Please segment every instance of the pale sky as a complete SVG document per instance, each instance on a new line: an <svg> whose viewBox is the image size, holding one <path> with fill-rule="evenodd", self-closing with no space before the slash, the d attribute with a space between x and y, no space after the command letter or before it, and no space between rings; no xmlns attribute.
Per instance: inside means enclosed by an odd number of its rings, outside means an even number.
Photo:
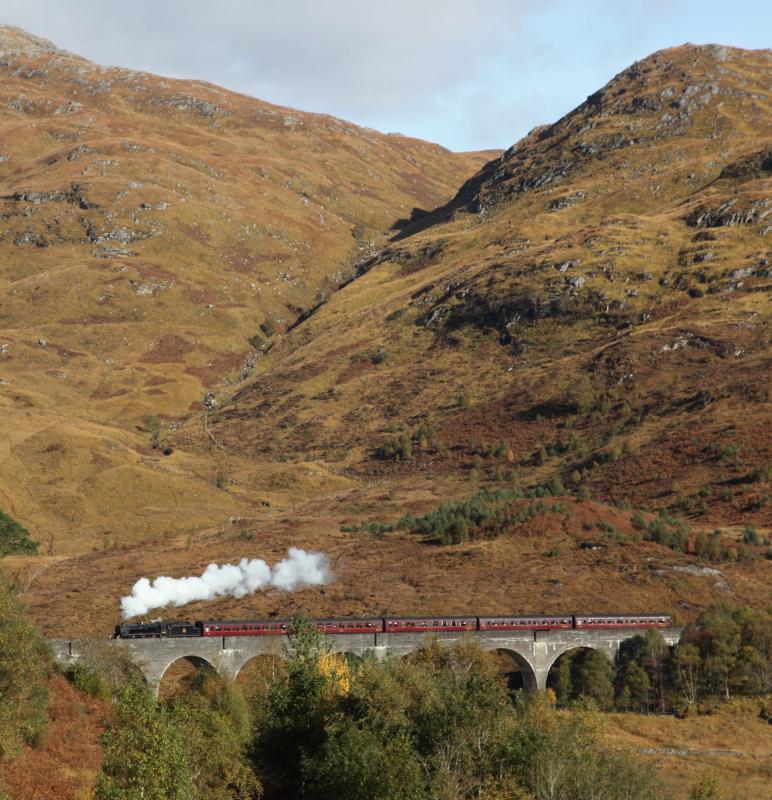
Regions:
<svg viewBox="0 0 772 800"><path fill-rule="evenodd" d="M173 77L202 79L281 105L330 114L386 132L397 131L461 150L508 147L535 126L556 120L628 65L658 49L688 42L726 44L748 48L772 47L772 10L765 0L273 0L0 0L0 23L16 25L101 64L118 65Z"/></svg>

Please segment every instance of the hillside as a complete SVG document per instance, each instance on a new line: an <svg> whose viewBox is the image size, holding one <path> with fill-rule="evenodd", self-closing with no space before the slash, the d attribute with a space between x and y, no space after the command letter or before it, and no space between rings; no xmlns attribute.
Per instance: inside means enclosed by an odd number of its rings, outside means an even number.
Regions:
<svg viewBox="0 0 772 800"><path fill-rule="evenodd" d="M336 460L363 476L429 474L436 479L468 471L476 459L485 474L503 466L490 457L490 446L503 442L516 480L528 485L557 474L567 485L580 484L604 499L679 511L708 525L769 524L771 508L766 502L769 455L769 234L772 229L772 129L769 52L686 46L656 54L630 67L556 124L535 130L469 180L451 202L399 232L396 241L360 268L361 275L276 346L246 385L234 393L210 428L218 442L233 453L265 458L273 453ZM407 460L379 460L374 453L383 440L405 434L418 443L421 425L433 431Z"/></svg>
<svg viewBox="0 0 772 800"><path fill-rule="evenodd" d="M184 203L187 215L200 204L199 231L212 230L208 241L166 232L141 243L149 253L164 245L170 262L183 263L178 246L193 248L170 287L142 295L122 286L148 323L126 322L121 335L150 337L102 375L122 375L121 394L74 405L91 388L83 374L78 395L63 378L46 377L59 393L51 397L33 382L50 366L37 361L26 392L2 386L25 426L37 425L44 407L67 419L34 438L22 424L5 482L18 507L52 509L31 528L37 538L55 520L48 554L6 559L35 620L49 633L108 632L115 621L119 599L140 575L196 575L206 564L256 556L275 561L291 545L321 549L330 555L337 581L327 587L189 605L185 615L403 613L425 611L668 609L685 623L713 601L770 605L769 380L770 95L770 52L688 45L655 54L629 68L555 125L537 129L462 184L456 196L430 213L383 214L381 230L392 235L372 256L356 248L348 228L336 263L331 241L308 239L309 276L329 246L329 270L273 299L281 321L249 303L186 304L176 283L212 274L227 244L228 219L213 217L199 194ZM464 526L472 541L438 547L438 538L390 528L407 512L419 515L481 491L515 487L531 495L490 511L493 528ZM193 331L235 354L245 331L262 330L248 370L188 347ZM217 153L239 140L235 95L217 101L230 112L212 121L194 112L197 135L217 138ZM95 363L96 328L80 325L65 329L84 340L73 366ZM391 147L418 148L457 165L470 162L429 145L359 132ZM317 287L338 269L344 285L322 298ZM94 281L103 259L72 269ZM42 360L55 352L27 337L29 350ZM120 256L128 271L140 258ZM354 202L345 186L338 202ZM229 291L242 284L229 272ZM291 137L283 125L272 136Z"/></svg>
<svg viewBox="0 0 772 800"><path fill-rule="evenodd" d="M124 542L164 530L187 531L252 506L253 498L229 499L216 489L217 467L207 458L181 454L168 461L153 446L215 388L236 383L255 369L265 350L306 310L332 294L353 274L355 264L378 250L395 220L445 201L491 154L455 154L428 142L362 129L339 119L282 108L196 81L172 80L130 70L99 66L18 29L0 26L0 411L4 421L0 447L0 507L27 525L46 553L58 555Z"/></svg>
<svg viewBox="0 0 772 800"><path fill-rule="evenodd" d="M246 556L276 563L293 545L328 553L335 580L291 593L274 589L148 613L174 618L487 612L668 611L681 626L713 603L772 608L772 508L770 504L770 240L772 221L772 52L690 45L657 52L620 73L564 118L534 130L504 153L452 154L439 146L265 103L211 85L98 66L18 29L0 29L0 508L28 527L41 552L1 558L34 623L50 638L108 636L119 617L119 600L140 577L197 575L211 562L233 563ZM709 769L740 798L757 798L770 777L769 727L754 696L689 717L623 713L606 716L607 734L656 762L673 796L685 797L694 778ZM53 676L49 737L2 767L14 795L81 797L98 767L106 707Z"/></svg>

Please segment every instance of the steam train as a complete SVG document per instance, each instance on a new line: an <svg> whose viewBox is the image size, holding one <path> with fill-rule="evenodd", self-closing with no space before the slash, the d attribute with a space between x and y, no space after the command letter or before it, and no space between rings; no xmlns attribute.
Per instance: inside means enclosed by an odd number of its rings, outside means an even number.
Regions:
<svg viewBox="0 0 772 800"><path fill-rule="evenodd" d="M509 616L480 616L323 618L308 620L319 632L327 634L383 634L500 631L545 631L557 629L591 630L621 628L669 628L672 624L672 617L663 613L645 614L572 614ZM290 619L273 618L257 620L220 620L137 623L120 623L116 625L113 638L118 639L288 635L294 622Z"/></svg>

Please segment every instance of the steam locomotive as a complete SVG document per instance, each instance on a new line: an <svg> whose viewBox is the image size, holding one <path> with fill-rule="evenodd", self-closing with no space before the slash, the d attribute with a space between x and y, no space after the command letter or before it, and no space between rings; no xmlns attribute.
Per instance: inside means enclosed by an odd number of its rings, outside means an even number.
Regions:
<svg viewBox="0 0 772 800"><path fill-rule="evenodd" d="M322 618L308 620L318 631L327 634L385 634L497 631L545 631L557 629L588 630L622 628L671 628L672 616L662 613L645 614L572 614L505 616L481 616ZM116 625L113 639L175 638L192 637L286 635L291 632L293 620L282 618L255 620L220 620L137 623L120 623Z"/></svg>

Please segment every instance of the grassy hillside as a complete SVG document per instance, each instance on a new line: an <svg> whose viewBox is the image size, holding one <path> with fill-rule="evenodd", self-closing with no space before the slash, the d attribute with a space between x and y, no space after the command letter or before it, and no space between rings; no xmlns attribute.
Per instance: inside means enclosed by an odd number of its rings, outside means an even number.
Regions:
<svg viewBox="0 0 772 800"><path fill-rule="evenodd" d="M271 316L259 304L194 303L169 295L184 277L175 271L174 287L132 297L149 321L132 325L132 354L102 374L132 374L121 396L96 398L74 411L67 379L49 376L59 393L49 398L31 371L27 393L4 385L4 402L18 416L5 445L16 518L28 527L42 555L8 560L37 621L48 630L110 630L120 597L140 575L192 575L212 560L281 556L289 544L328 551L339 579L327 588L192 605L187 614L340 613L503 609L564 610L662 607L686 621L712 601L770 605L768 258L771 118L767 52L688 46L655 54L628 69L556 124L536 130L465 182L455 198L429 215L409 214L390 231L393 240L369 258L353 252L348 228L345 258L325 237L309 239L302 282L271 298L286 309ZM185 264L186 276L212 275L227 246L228 219L211 215L209 189L162 210L179 215L176 232L142 240L142 247L168 247L168 260ZM533 490L549 486L543 509L525 498L502 510L502 524L468 525L458 544L438 545L435 536L388 528L407 513L419 516L487 489ZM195 110L122 100L119 111L160 128L183 117L222 152L236 147L239 115L264 106L199 84L195 89L227 111L211 118ZM239 374L207 350L205 379L189 325L213 342L225 319L234 338L259 329L254 362ZM303 137L325 137L332 122L306 116L298 129L252 127L253 139L276 137L288 147ZM326 251L345 286L323 298L309 277ZM460 169L457 157L428 145L359 132L371 146L416 148ZM209 237L177 235L197 203ZM280 180L271 208L298 198ZM42 360L60 352L30 339L29 351ZM95 340L88 339L71 364L90 363ZM350 185L340 185L339 203L355 202ZM288 283L269 271L258 288ZM227 291L249 287L229 272ZM101 213L64 200L73 214ZM167 97L157 78L140 80ZM32 522L24 508L49 509ZM382 231L398 216L382 214ZM126 269L140 257L119 256ZM66 329L85 337L86 325ZM230 160L234 177L245 166Z"/></svg>
<svg viewBox="0 0 772 800"><path fill-rule="evenodd" d="M0 411L5 422L0 440L0 507L27 526L44 551L56 555L132 540L152 532L191 529L193 519L213 522L251 505L249 499L227 499L214 488L218 468L211 460L180 454L171 458L152 448L215 388L239 384L302 311L334 293L352 275L356 263L379 249L391 224L415 207L430 208L447 199L491 154L454 154L434 144L360 128L341 120L279 107L196 81L178 81L118 68L103 68L16 29L0 27L0 141Z"/></svg>
<svg viewBox="0 0 772 800"><path fill-rule="evenodd" d="M626 70L560 122L532 133L468 181L453 201L401 233L399 239L362 267L363 276L335 296L266 356L257 374L235 393L210 427L217 441L238 455L329 458L369 476L423 472L439 478L468 470L477 455L488 465L485 445L505 444L515 477L528 483L556 473L604 498L679 510L707 525L769 522L768 348L770 192L772 164L768 52L687 46L658 53ZM378 461L376 449L389 436L420 436L421 425L433 431L420 449L404 461Z"/></svg>

